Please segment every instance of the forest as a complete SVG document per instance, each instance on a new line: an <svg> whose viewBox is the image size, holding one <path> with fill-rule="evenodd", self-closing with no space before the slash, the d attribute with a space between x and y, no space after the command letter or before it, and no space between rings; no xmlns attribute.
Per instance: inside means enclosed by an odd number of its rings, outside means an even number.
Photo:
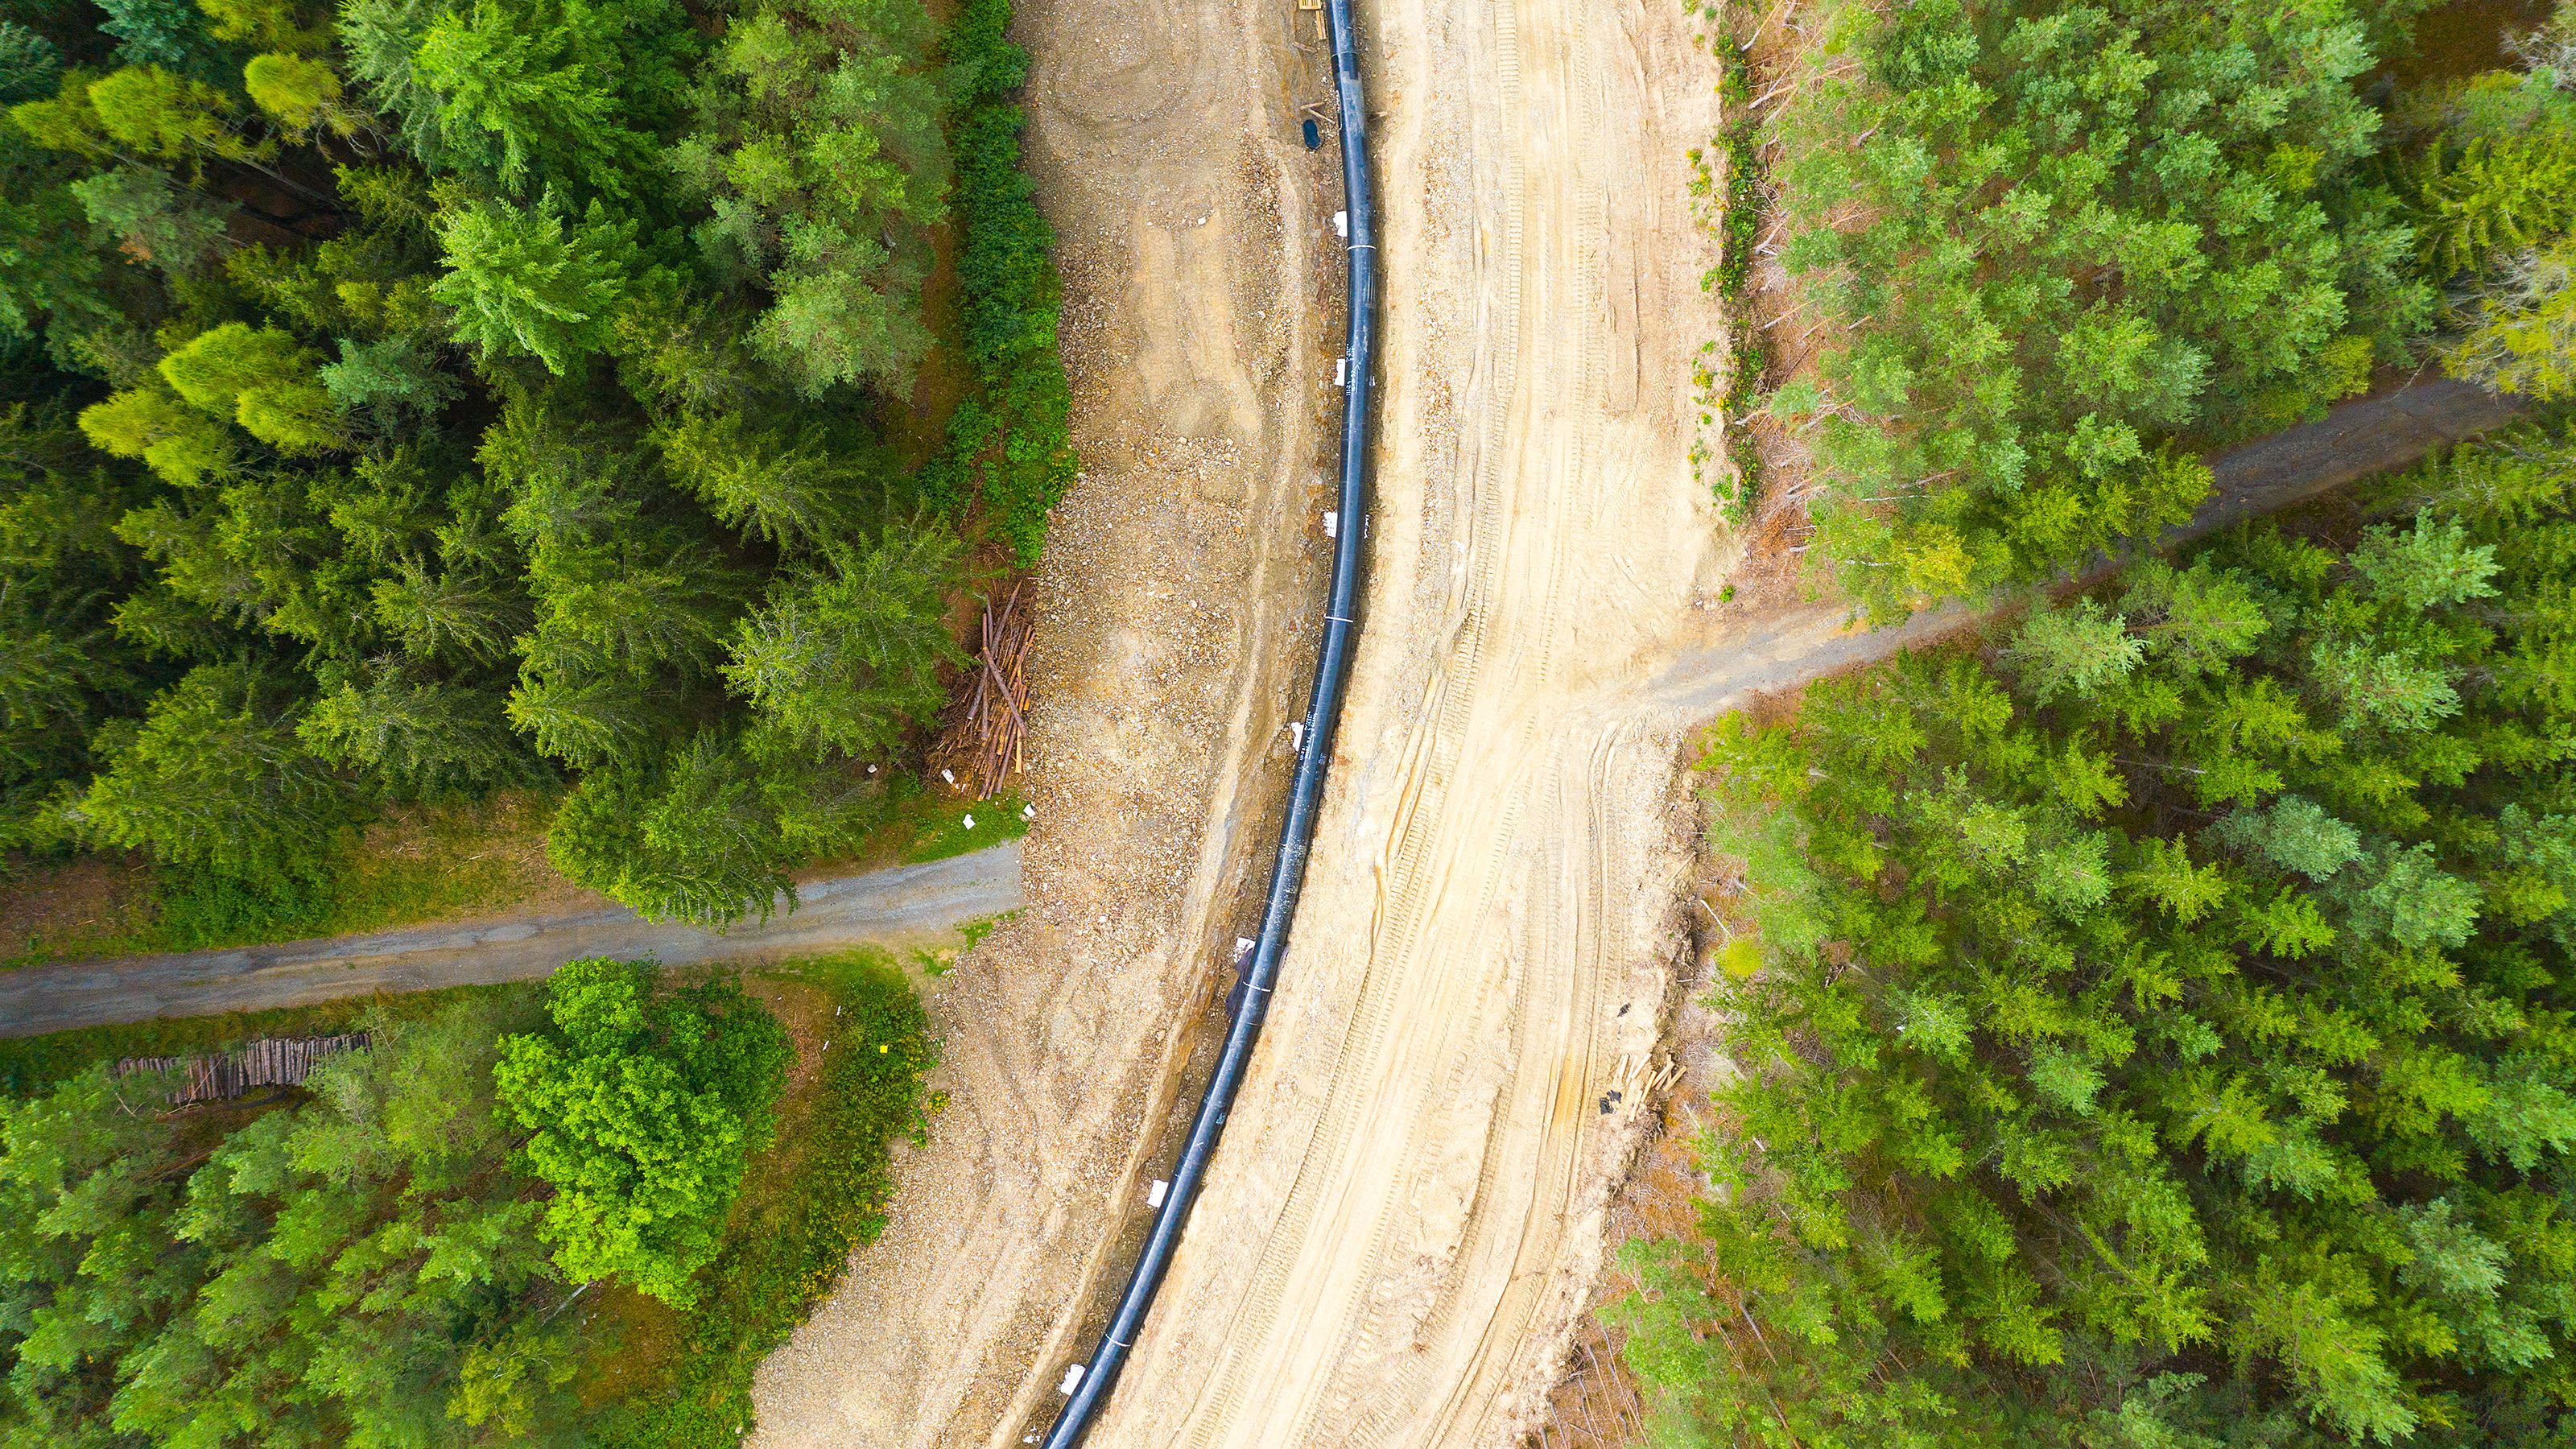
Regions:
<svg viewBox="0 0 2576 1449"><path fill-rule="evenodd" d="M943 671L963 659L944 616L997 573L1032 562L1072 469L1048 232L1017 161L1024 55L1004 38L1008 0L971 0L943 31L911 0L720 3L590 0L10 0L0 36L0 572L0 845L22 862L84 851L148 857L175 903L280 929L318 913L334 852L389 806L531 787L561 794L547 849L558 870L658 918L715 924L769 911L792 866L845 851L884 816L888 782L946 698Z"/></svg>
<svg viewBox="0 0 2576 1449"><path fill-rule="evenodd" d="M1888 612L2012 580L2057 580L1994 624L1721 721L1701 759L1717 900L1711 955L1733 1077L1699 1146L1698 1231L1632 1247L1639 1287L1609 1313L1667 1444L2238 1449L2346 1444L2568 1445L2576 1434L2576 436L2565 265L2576 215L2576 6L2510 41L2514 65L2401 88L2372 79L2413 11L2331 6L1961 6L1937 0L1870 22L1842 12L1849 78L1833 103L1861 145L1810 130L1777 157L1808 302L1856 318L1788 414L1812 413L1820 489L1881 491L1938 472L1891 509L1825 513L1860 595ZM2241 524L2172 556L2105 557L2128 534L2183 518L2208 485L2192 448L2296 421L2390 362L2445 370L2538 403L2522 424L2279 519ZM1931 209L1882 204L1923 187Z"/></svg>
<svg viewBox="0 0 2576 1449"><path fill-rule="evenodd" d="M2454 372L2536 398L2567 395L2576 340L2565 286L2576 161L2575 58L2565 23L2523 38L2525 64L2465 80L2398 88L2382 64L2405 49L2421 0L2041 3L1938 1L1897 8L1835 1L1799 9L1801 36L1772 28L1773 6L1708 8L1742 122L1728 142L1727 285L1741 289L1746 268L1776 264L1790 300L1760 334L1779 357L1739 352L1723 395L1780 429L1808 466L1769 506L1803 505L1815 520L1814 564L1878 618L2052 577L2072 563L2187 517L2209 490L2208 449L2284 427L2370 386L2375 368L2416 366L2437 352Z"/></svg>
<svg viewBox="0 0 2576 1449"><path fill-rule="evenodd" d="M569 963L545 985L483 988L425 1011L369 1007L367 1047L326 1058L301 1088L181 1111L159 1106L169 1081L98 1063L19 1102L0 1102L0 1445L18 1446L576 1444L666 1449L734 1444L748 1421L750 1372L882 1223L888 1143L925 1129L922 1077L934 1060L921 1006L896 970L860 960L787 967L833 1007L819 1015L841 1040L798 1105L797 1142L779 1144L783 1094L797 1052L781 1019L732 977L664 982L650 963L592 960Z"/></svg>
<svg viewBox="0 0 2576 1449"><path fill-rule="evenodd" d="M1641 1260L1651 1290L1627 1303L1629 1362L1665 1391L1680 1443L2062 1444L2090 1449L2413 1442L2490 1446L2562 1443L2576 1389L2576 968L2576 424L2530 425L2375 487L2349 512L2296 528L2251 523L2175 562L2152 561L1982 638L1808 690L1790 718L1733 721L1712 737L1714 845L1743 868L1724 1000L1745 1077L1720 1101L1733 1147L1711 1142L1701 1237L1659 1244Z"/></svg>

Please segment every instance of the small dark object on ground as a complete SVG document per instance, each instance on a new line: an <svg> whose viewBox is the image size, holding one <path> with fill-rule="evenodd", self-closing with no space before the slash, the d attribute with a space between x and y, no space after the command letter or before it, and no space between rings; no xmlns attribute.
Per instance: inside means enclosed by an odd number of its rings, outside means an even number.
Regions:
<svg viewBox="0 0 2576 1449"><path fill-rule="evenodd" d="M1305 147L1310 150L1321 149L1322 139L1319 124L1310 118L1303 121L1302 128Z"/></svg>

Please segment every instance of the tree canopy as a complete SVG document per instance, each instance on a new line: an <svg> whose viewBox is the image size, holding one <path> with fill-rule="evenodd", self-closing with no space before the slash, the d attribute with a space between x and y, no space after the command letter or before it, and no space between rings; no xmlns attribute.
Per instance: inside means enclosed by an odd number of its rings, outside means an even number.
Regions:
<svg viewBox="0 0 2576 1449"><path fill-rule="evenodd" d="M2556 1443L2576 1384L2576 800L2572 800L2569 561L2576 558L2576 432L2529 427L2371 489L2365 523L2317 533L2250 523L2173 564L2155 561L1991 637L1808 689L1791 719L1727 724L1711 740L1715 848L1746 863L1730 926L1763 963L1724 995L1747 1076L1719 1100L1728 1117L1699 1236L1642 1255L1649 1292L1626 1306L1629 1361L1661 1392L1674 1432L1742 1443L2152 1446Z"/></svg>
<svg viewBox="0 0 2576 1449"><path fill-rule="evenodd" d="M29 631L14 659L0 780L0 839L14 847L140 850L171 869L244 882L296 872L384 803L534 784L570 785L553 858L642 909L716 925L770 905L794 863L846 849L881 815L882 766L915 746L959 654L943 622L981 534L1031 561L1071 470L1046 233L1017 167L1007 6L977 5L944 37L917 3L762 7L715 24L662 0L213 0L119 0L99 31L66 10L0 34L0 169L0 370L23 405L0 420L0 518L19 545L0 556L0 605ZM973 375L948 443L916 469L877 436L878 407L907 396L932 340L919 301L940 225L961 229ZM952 140L971 184L952 195Z"/></svg>
<svg viewBox="0 0 2576 1449"><path fill-rule="evenodd" d="M2244 0L2217 7L2138 3L2024 5L1942 1L1890 11L1838 5L1804 15L1811 43L1760 140L1777 143L1778 257L1796 286L1804 332L1825 331L1813 369L1760 399L1761 409L1813 449L1809 488L1822 557L1856 598L1882 616L2044 575L2091 551L2185 518L2209 487L2198 449L2293 423L2364 386L2374 362L2402 362L2433 319L2438 291L2415 265L2415 232L2397 195L2379 176L2381 118L2356 83L2415 5L2317 6Z"/></svg>

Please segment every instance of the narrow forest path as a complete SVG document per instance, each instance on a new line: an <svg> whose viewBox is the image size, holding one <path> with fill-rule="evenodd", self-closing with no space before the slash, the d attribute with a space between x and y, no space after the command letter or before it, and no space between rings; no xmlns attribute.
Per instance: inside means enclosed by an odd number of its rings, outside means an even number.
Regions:
<svg viewBox="0 0 2576 1449"><path fill-rule="evenodd" d="M2250 517L2274 513L2365 476L2409 466L2439 447L2498 428L2513 420L2522 405L2464 381L2439 377L2337 406L2323 419L2268 435L2210 457L2214 488L2190 522L2168 531L2162 544L2172 546ZM1681 653L1636 689L1636 706L1704 719L1736 707L1753 694L1783 689L1879 659L1977 622L1983 613L1963 604L1918 615L1899 626L1866 632L1851 630L1846 607L1820 603L1785 611Z"/></svg>
<svg viewBox="0 0 2576 1449"><path fill-rule="evenodd" d="M934 940L966 922L1019 908L1021 900L1020 843L1016 840L967 855L800 885L798 909L721 933L646 921L624 907L558 916L508 916L335 938L42 966L0 973L0 1038L172 1016L204 1015L297 1006L353 996L542 978L568 960L592 956L657 959L667 965L814 954L867 943L895 947Z"/></svg>

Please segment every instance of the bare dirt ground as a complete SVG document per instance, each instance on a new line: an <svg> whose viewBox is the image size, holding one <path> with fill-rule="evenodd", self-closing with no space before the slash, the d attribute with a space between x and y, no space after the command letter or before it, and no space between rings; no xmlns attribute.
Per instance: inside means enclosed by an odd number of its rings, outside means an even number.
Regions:
<svg viewBox="0 0 2576 1449"><path fill-rule="evenodd" d="M947 975L929 1003L947 1048L931 1085L951 1095L927 1149L907 1156L886 1234L857 1257L844 1287L765 1368L756 1389L759 1446L884 1446L1016 1442L1025 1421L1052 1412L1050 1364L1064 1355L1119 1228L1142 1212L1137 1164L1169 1102L1168 1088L1268 862L1271 809L1290 762L1286 726L1303 702L1320 577L1342 276L1329 239L1340 190L1331 149L1308 153L1297 134L1298 103L1330 96L1310 17L1288 4L1155 1L1110 10L1037 0L1021 6L1014 34L1034 51L1028 142L1067 286L1063 339L1085 472L1057 513L1037 580L1027 790L1039 813L1023 848L1028 907Z"/></svg>
<svg viewBox="0 0 2576 1449"><path fill-rule="evenodd" d="M1385 380L1369 611L1314 864L1270 1027L1170 1281L1094 1442L1112 1446L1491 1445L1513 1441L1553 1382L1599 1266L1603 1212L1641 1132L1623 1067L1653 1052L1672 971L1689 963L1678 911L1690 853L1671 794L1686 719L1630 702L1631 685L1716 624L1708 606L1735 557L1690 466L1690 357L1719 327L1698 279L1713 257L1687 215L1688 153L1716 128L1713 76L1676 7L1621 0L1422 0L1374 8L1364 60L1382 123L1379 168L1388 227Z"/></svg>

